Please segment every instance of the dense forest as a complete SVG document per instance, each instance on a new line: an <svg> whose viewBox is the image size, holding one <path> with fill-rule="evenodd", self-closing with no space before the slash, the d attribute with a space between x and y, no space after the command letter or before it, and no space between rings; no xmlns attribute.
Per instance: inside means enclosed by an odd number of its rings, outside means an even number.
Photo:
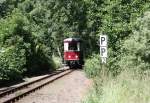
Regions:
<svg viewBox="0 0 150 103"><path fill-rule="evenodd" d="M91 94L92 94L86 102L92 103L96 103L100 101L100 103L114 103L112 98L112 102L107 101L105 97L109 97L109 94L107 94L107 90L111 92L109 85L113 88L123 85L121 90L127 87L130 89L128 82L134 81L132 74L136 75L135 78L141 78L146 76L144 75L149 75L150 63L150 0L81 0L0 0L0 80L11 80L22 79L24 75L31 73L32 74L38 73L40 71L51 71L58 67L58 63L55 63L54 57L58 57L62 60L63 50L63 39L69 37L80 37L83 41L85 58L86 60L84 69L88 77L94 78L95 82L95 88ZM99 52L99 35L104 34L108 35L109 40L108 49L109 47L107 64L104 65L105 70L102 70L100 61ZM106 76L108 80L108 78L117 78L114 80L110 80L110 83L105 83ZM146 96L149 94L145 94L146 100L138 103L146 103L150 98ZM138 82L135 82L135 84L141 82L145 83L145 80L137 79ZM124 80L124 76L129 77L131 81ZM132 91L127 92L127 96L137 91ZM115 103L126 103L126 101L122 102L118 102L119 98ZM117 81L118 85L111 85L116 83ZM131 76L124 75L126 74L131 74ZM104 99L99 100L99 97L101 97ZM105 95L100 96L103 92ZM112 93L115 93L115 89ZM139 95L137 93L135 97ZM103 88L102 85L105 87L107 88ZM132 85L134 89L134 84ZM146 86L150 84L145 84ZM100 73L103 72L103 75ZM150 90L150 88L146 89Z"/></svg>

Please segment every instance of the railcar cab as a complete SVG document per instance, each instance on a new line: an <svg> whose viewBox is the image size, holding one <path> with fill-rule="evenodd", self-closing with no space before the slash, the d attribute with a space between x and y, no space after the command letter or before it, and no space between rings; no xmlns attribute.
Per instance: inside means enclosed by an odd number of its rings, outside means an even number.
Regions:
<svg viewBox="0 0 150 103"><path fill-rule="evenodd" d="M69 66L71 68L75 67L79 67L80 65L80 68L83 64L83 55L81 47L81 40L78 38L68 38L64 40L64 60L65 64Z"/></svg>

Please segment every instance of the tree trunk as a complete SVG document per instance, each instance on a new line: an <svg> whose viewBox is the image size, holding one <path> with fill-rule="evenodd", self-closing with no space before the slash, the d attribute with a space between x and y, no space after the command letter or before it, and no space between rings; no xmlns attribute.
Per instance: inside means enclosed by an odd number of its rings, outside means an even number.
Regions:
<svg viewBox="0 0 150 103"><path fill-rule="evenodd" d="M60 49L61 48L57 47L57 51L60 58L62 59L62 55L61 54Z"/></svg>

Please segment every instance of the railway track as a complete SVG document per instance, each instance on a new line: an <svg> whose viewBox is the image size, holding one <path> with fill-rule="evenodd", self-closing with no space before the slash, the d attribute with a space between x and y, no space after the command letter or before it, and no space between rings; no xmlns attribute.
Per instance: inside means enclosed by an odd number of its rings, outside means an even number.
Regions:
<svg viewBox="0 0 150 103"><path fill-rule="evenodd" d="M49 84L50 83L51 83L56 80L72 72L74 70L67 69L65 70L60 70L56 71L53 73L49 75L34 81L24 84L12 89L5 91L1 93L0 94L0 103L13 103L19 100L25 96L26 96L31 93L36 91Z"/></svg>

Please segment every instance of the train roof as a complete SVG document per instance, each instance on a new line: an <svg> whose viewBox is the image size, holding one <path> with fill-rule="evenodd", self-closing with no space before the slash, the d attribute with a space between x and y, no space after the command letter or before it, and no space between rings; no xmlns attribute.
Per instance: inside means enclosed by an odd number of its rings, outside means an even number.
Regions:
<svg viewBox="0 0 150 103"><path fill-rule="evenodd" d="M63 40L65 41L63 42L72 42L72 41L76 42L80 42L82 40L79 38L67 38Z"/></svg>

